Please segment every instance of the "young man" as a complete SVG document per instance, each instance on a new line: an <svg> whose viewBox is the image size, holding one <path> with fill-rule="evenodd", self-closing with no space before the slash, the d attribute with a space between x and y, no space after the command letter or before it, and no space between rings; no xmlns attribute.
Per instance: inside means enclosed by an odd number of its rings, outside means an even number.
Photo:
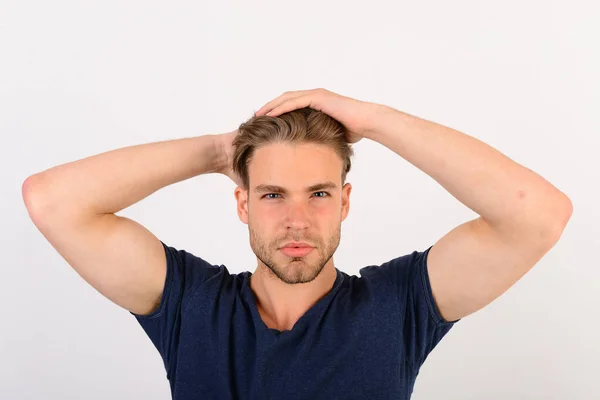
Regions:
<svg viewBox="0 0 600 400"><path fill-rule="evenodd" d="M528 272L557 242L573 211L568 197L538 175L473 137L379 104L363 102L320 89L284 93L258 110L255 116L231 133L147 144L119 149L55 167L26 179L22 193L32 220L52 245L81 276L107 298L133 313L162 356L174 399L359 399L410 398L421 364L454 323L490 303ZM341 223L349 213L351 185L345 181L353 152L350 145L364 138L378 141L425 172L481 217L457 226L429 248L395 258L381 265L362 268L360 277L348 275L334 267L333 255L340 241ZM114 214L166 186L203 173L224 173L236 182L237 211L241 221L249 226L251 248L257 256L256 271L231 274L224 265L213 265L193 254L167 245L138 223Z"/></svg>

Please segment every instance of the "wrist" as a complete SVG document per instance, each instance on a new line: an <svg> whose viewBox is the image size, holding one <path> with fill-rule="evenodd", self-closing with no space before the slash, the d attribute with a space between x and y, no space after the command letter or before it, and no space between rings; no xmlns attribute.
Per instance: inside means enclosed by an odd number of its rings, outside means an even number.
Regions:
<svg viewBox="0 0 600 400"><path fill-rule="evenodd" d="M384 105L377 104L374 108L374 111L370 120L372 121L367 132L366 137L380 143L386 139L386 135L388 135L392 132L406 125L406 119L409 115L391 107Z"/></svg>
<svg viewBox="0 0 600 400"><path fill-rule="evenodd" d="M228 170L232 167L233 152L233 148L232 144L233 140L237 134L237 130L232 132L221 134L216 134L213 138L214 142L216 170L218 173L227 174Z"/></svg>

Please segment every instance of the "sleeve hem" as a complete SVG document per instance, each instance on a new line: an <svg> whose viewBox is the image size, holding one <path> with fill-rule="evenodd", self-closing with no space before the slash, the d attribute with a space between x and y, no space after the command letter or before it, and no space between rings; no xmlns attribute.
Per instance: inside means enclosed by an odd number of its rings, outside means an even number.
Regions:
<svg viewBox="0 0 600 400"><path fill-rule="evenodd" d="M433 296L431 285L429 277L427 260L429 251L433 246L432 244L423 254L423 258L420 263L419 267L421 279L426 296L425 297L427 301L429 312L436 325L439 326L454 324L461 320L448 321L443 318L438 309L437 305Z"/></svg>
<svg viewBox="0 0 600 400"><path fill-rule="evenodd" d="M168 261L169 254L166 247L165 243L161 241L165 254L167 258L166 267L166 272L165 285L164 285L160 301L159 307L151 313L146 315L138 314L130 311L130 314L134 316L138 319L151 319L156 318L162 315L167 305L165 304L171 289L171 283L173 278L173 274L172 267Z"/></svg>

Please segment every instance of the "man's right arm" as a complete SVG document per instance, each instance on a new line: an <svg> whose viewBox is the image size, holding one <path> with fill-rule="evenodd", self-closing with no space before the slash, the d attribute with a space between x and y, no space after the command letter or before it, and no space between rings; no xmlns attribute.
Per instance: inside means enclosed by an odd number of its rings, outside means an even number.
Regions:
<svg viewBox="0 0 600 400"><path fill-rule="evenodd" d="M147 315L156 309L160 301L166 278L166 258L164 249L159 239L139 223L114 214L136 203L165 186L202 174L211 173L223 173L227 170L230 153L228 147L237 131L221 135L209 135L144 144L117 149L51 168L27 178L22 187L23 199L31 219L42 234L79 275L103 295L115 303L135 314Z"/></svg>

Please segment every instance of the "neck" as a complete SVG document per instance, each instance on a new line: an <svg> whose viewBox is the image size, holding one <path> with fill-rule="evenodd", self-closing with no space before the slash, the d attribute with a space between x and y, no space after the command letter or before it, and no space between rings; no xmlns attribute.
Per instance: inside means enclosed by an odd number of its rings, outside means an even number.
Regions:
<svg viewBox="0 0 600 400"><path fill-rule="evenodd" d="M257 307L263 321L269 328L276 329L281 331L290 330L303 315L332 289L337 274L331 258L316 278L312 281L307 283L289 284L282 281L267 267L260 262L255 272L251 275L250 286L257 299Z"/></svg>

